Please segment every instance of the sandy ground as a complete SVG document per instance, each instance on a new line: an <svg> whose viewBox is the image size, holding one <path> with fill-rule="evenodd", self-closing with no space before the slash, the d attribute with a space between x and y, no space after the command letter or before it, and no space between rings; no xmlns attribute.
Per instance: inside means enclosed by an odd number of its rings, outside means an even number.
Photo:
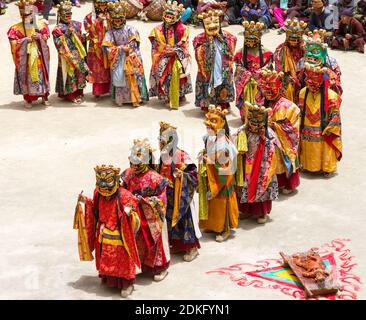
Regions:
<svg viewBox="0 0 366 320"><path fill-rule="evenodd" d="M193 94L189 95L186 104L177 111L170 111L154 99L136 110L129 106L116 107L108 97L97 101L91 96L91 86L86 89L86 102L79 106L60 101L54 93L57 63L57 58L52 38L49 42L51 57L52 106L46 107L39 105L30 110L23 109L21 96L13 96L13 64L6 35L9 26L18 21L17 8L11 4L6 15L0 17L0 59L1 63L0 110L0 171L1 181L0 204L1 221L0 232L0 299L120 299L119 291L101 286L93 263L79 262L77 247L77 233L72 228L74 209L78 193L82 190L91 196L95 181L93 168L96 164L111 163L126 169L132 138L147 137L157 146L158 122L163 119L178 126L181 139L180 146L195 156L202 147L201 137L205 132L200 111L195 108ZM215 242L210 234L204 234L199 258L191 263L183 262L181 256L173 256L168 277L161 283L153 283L150 277L140 276L135 286L134 299L286 299L290 298L274 290L262 290L237 286L227 278L205 274L209 270L243 262L254 262L261 259L277 258L279 249L289 253L318 246L337 238L351 238L350 249L358 265L354 271L362 278L366 276L365 221L366 195L365 175L366 171L365 120L366 56L356 53L330 52L338 60L342 69L344 90L342 111L344 146L344 157L339 166L338 175L329 180L304 175L297 194L291 197L282 196L273 206L270 223L260 227L254 221L242 220L231 240L221 244ZM147 74L151 65L148 34L155 24L151 22L128 21L137 27L142 38L141 49ZM273 50L285 38L272 31L263 38L265 46ZM92 7L88 4L74 10L74 19L81 21ZM237 110L233 109L228 122L235 129L240 123ZM242 31L240 25L227 28L236 36ZM203 30L191 28L191 39ZM54 26L56 18L50 17L50 28ZM194 61L192 67L193 79L197 68ZM357 297L366 298L363 288ZM239 35L239 46L244 39Z"/></svg>

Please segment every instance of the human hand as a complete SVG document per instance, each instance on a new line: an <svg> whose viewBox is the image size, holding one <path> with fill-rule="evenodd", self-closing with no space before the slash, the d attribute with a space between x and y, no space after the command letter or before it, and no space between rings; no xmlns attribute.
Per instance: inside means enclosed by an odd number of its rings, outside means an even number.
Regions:
<svg viewBox="0 0 366 320"><path fill-rule="evenodd" d="M37 33L33 33L35 34L32 34L31 39L34 40L38 40L40 37L41 36Z"/></svg>
<svg viewBox="0 0 366 320"><path fill-rule="evenodd" d="M352 38L352 35L347 33L345 36L346 39L349 40Z"/></svg>
<svg viewBox="0 0 366 320"><path fill-rule="evenodd" d="M83 196L83 192L82 190L78 197L78 201L84 203L87 201L87 198L84 194Z"/></svg>
<svg viewBox="0 0 366 320"><path fill-rule="evenodd" d="M176 178L180 178L182 176L183 172L183 171L177 168L176 168L173 173L173 176Z"/></svg>

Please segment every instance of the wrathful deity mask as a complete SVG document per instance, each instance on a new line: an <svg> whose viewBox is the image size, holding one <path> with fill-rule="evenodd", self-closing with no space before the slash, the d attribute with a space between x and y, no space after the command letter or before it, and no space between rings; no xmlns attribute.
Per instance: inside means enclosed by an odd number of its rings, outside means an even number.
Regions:
<svg viewBox="0 0 366 320"><path fill-rule="evenodd" d="M121 1L112 2L108 2L108 10L111 20L112 27L116 29L120 29L121 28L125 25L126 21L126 10L128 5L126 1L120 0Z"/></svg>
<svg viewBox="0 0 366 320"><path fill-rule="evenodd" d="M228 110L222 110L221 107L217 107L214 105L210 105L208 109L208 111L205 116L206 117L205 124L207 129L212 131L216 134L222 129L224 128L225 124L226 115L228 114Z"/></svg>
<svg viewBox="0 0 366 320"><path fill-rule="evenodd" d="M261 39L265 26L263 23L251 21L250 22L246 21L245 20L242 24L244 28L244 45L250 48L254 48L259 46L261 42Z"/></svg>
<svg viewBox="0 0 366 320"><path fill-rule="evenodd" d="M72 14L72 2L70 1L63 1L65 2L61 2L58 6L57 4L58 12L58 14L61 22L68 24L71 22Z"/></svg>
<svg viewBox="0 0 366 320"><path fill-rule="evenodd" d="M137 175L147 172L149 169L149 165L152 161L152 154L154 150L152 148L149 143L148 139L141 140L139 139L135 139L133 143L134 143L132 148L131 149L130 158L129 156L130 166L131 170Z"/></svg>
<svg viewBox="0 0 366 320"><path fill-rule="evenodd" d="M299 20L295 18L293 19L288 19L285 21L285 25L284 25L286 33L286 40L287 44L291 47L300 47L300 46L302 42L302 38L307 28L307 24L303 21L299 21Z"/></svg>
<svg viewBox="0 0 366 320"><path fill-rule="evenodd" d="M160 124L159 145L160 151L167 153L169 153L173 150L177 148L178 141L177 128L173 126L166 122L161 121Z"/></svg>
<svg viewBox="0 0 366 320"><path fill-rule="evenodd" d="M181 16L185 9L184 8L183 4L178 4L178 2L176 1L167 1L165 5L164 6L164 10L162 18L163 22L167 25L173 25L177 23L181 17Z"/></svg>
<svg viewBox="0 0 366 320"><path fill-rule="evenodd" d="M247 127L249 132L260 134L264 134L268 123L268 119L271 112L271 109L260 105L253 105L249 102L245 102L245 105L248 111L247 112Z"/></svg>
<svg viewBox="0 0 366 320"><path fill-rule="evenodd" d="M94 168L96 175L96 187L98 192L102 195L106 197L109 197L113 195L117 190L119 186L120 176L120 169L110 165L109 166L103 165L101 166L97 166Z"/></svg>
<svg viewBox="0 0 366 320"><path fill-rule="evenodd" d="M308 63L305 63L305 81L306 85L310 90L311 92L316 93L320 88L324 81L324 76L328 69L324 67L314 66Z"/></svg>
<svg viewBox="0 0 366 320"><path fill-rule="evenodd" d="M325 64L325 60L327 55L327 45L324 41L324 35L326 31L324 30L316 30L312 32L307 36L304 36L305 48L304 61L310 64L317 66L321 66Z"/></svg>
<svg viewBox="0 0 366 320"><path fill-rule="evenodd" d="M17 5L20 13L20 15L23 21L32 19L32 18L34 11L34 6L35 0L20 0L15 3L16 7Z"/></svg>
<svg viewBox="0 0 366 320"><path fill-rule="evenodd" d="M280 96L282 84L282 78L284 74L281 72L278 73L274 70L272 70L265 68L261 70L258 85L267 100L271 101L272 100L276 100Z"/></svg>
<svg viewBox="0 0 366 320"><path fill-rule="evenodd" d="M209 10L208 12L204 12L197 17L203 20L203 22L205 31L208 36L214 37L218 35L220 33L221 29L221 24L220 20L222 15L224 14L222 10Z"/></svg>
<svg viewBox="0 0 366 320"><path fill-rule="evenodd" d="M106 0L95 0L94 2L94 6L96 15L103 15L105 16L107 12L108 6L108 1Z"/></svg>

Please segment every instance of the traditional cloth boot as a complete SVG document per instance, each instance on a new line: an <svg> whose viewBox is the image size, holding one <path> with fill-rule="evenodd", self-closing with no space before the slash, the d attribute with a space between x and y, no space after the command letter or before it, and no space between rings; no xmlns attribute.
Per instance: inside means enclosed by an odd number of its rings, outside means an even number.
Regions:
<svg viewBox="0 0 366 320"><path fill-rule="evenodd" d="M159 282L165 279L165 278L168 274L168 271L166 270L162 271L161 273L154 275L154 281Z"/></svg>
<svg viewBox="0 0 366 320"><path fill-rule="evenodd" d="M134 289L134 287L135 286L131 285L125 289L122 289L121 292L121 296L122 298L126 298L130 295L131 295Z"/></svg>

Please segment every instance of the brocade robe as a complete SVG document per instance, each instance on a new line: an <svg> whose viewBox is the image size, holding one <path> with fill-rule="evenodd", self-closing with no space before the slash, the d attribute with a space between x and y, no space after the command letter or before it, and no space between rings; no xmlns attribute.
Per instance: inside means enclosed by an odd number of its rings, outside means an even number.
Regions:
<svg viewBox="0 0 366 320"><path fill-rule="evenodd" d="M138 255L135 237L140 224L139 218L137 212L137 203L135 198L130 192L120 186L118 191L108 199L95 190L93 199L87 199L85 206L85 218L89 247L91 251L95 251L96 267L101 277L105 276L121 278L128 280L135 279L136 274L140 268L140 261ZM131 207L131 214L127 215L125 211L126 206Z"/></svg>
<svg viewBox="0 0 366 320"><path fill-rule="evenodd" d="M24 28L24 24L20 22L12 26L7 33L7 35L12 47L13 60L15 65L14 88L14 94L18 95L40 97L48 94L50 90L49 79L49 65L50 59L47 41L50 35L47 24L42 21L35 20L29 28ZM36 32L40 34L41 38L37 40L27 39L30 37Z"/></svg>
<svg viewBox="0 0 366 320"><path fill-rule="evenodd" d="M82 23L73 20L69 23L74 30L74 32L70 32L69 25L60 22L53 30L52 33L55 45L58 52L58 65L55 91L62 96L66 96L83 89L86 87L87 76L89 71L88 67L84 59L86 56L86 52L84 46L84 37L82 33Z"/></svg>
<svg viewBox="0 0 366 320"><path fill-rule="evenodd" d="M205 32L202 33L195 37L193 43L198 69L196 80L195 105L205 111L207 111L208 105L213 104L218 105L223 104L227 104L234 101L235 92L233 78L233 62L237 38L228 32L222 30L222 34L211 41Z"/></svg>
<svg viewBox="0 0 366 320"><path fill-rule="evenodd" d="M112 29L106 32L104 39L102 44L107 53L111 73L112 95L118 105L122 105L124 103L130 103L137 104L143 101L148 101L148 96L142 58L140 50L140 37L138 31L132 26L125 24L121 29ZM129 53L124 52L123 47L127 45L130 49Z"/></svg>
<svg viewBox="0 0 366 320"><path fill-rule="evenodd" d="M138 210L141 221L141 227L137 235L137 241L139 254L143 269L157 270L161 271L159 268L167 269L170 261L170 256L166 216L166 209L167 205L166 190L168 183L164 178L155 171L151 169L144 173L137 175L129 168L123 172L121 177L124 187L138 198Z"/></svg>
<svg viewBox="0 0 366 320"><path fill-rule="evenodd" d="M321 90L313 94L306 86L300 91L299 98L299 104L302 114L302 121L300 141L300 163L303 169L312 172L324 172L328 173L335 172L337 167L337 162L341 160L342 154L341 128L340 107L340 97L332 90L328 88L328 99L325 98L324 109L321 105Z"/></svg>

